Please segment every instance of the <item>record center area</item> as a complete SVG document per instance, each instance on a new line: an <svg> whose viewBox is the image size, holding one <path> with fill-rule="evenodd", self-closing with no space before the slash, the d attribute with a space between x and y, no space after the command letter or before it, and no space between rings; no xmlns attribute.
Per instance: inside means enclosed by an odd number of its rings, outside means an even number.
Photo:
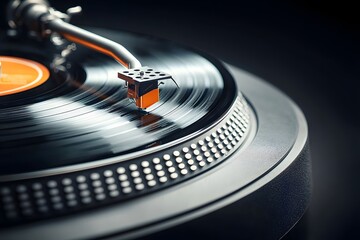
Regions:
<svg viewBox="0 0 360 240"><path fill-rule="evenodd" d="M38 86L42 84L48 80L50 74L47 68L41 64L27 59L5 56L0 56L0 96L7 95L29 90Z"/></svg>

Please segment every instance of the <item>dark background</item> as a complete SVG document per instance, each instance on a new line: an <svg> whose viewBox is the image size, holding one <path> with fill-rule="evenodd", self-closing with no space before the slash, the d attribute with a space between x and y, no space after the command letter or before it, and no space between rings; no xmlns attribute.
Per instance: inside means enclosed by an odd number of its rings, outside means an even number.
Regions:
<svg viewBox="0 0 360 240"><path fill-rule="evenodd" d="M358 179L360 142L358 137L359 131L359 109L360 35L360 10L353 1L272 1L239 1L235 3L228 1L207 2L175 1L160 2L118 1L77 1L50 1L57 9L62 10L69 6L79 5L83 6L83 15L73 18L73 23L85 26L94 26L143 33L171 40L208 53L258 76L273 84L292 98L302 109L308 121L313 169L313 191L312 202L307 213L297 226L287 235L285 239L349 239L360 238L359 185Z"/></svg>

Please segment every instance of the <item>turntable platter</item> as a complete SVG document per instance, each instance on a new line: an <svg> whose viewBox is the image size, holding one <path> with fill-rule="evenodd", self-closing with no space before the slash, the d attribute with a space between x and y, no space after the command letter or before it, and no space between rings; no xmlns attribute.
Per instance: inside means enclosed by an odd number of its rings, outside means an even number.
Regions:
<svg viewBox="0 0 360 240"><path fill-rule="evenodd" d="M122 67L112 59L80 46L59 66L53 64L58 52L54 45L47 45L46 41L39 42L19 39L0 39L0 55L23 58L43 64L51 74L45 82L29 90L0 96L0 235L6 239L42 238L47 239L90 239L119 237L126 239L143 236L186 223L206 217L206 230L210 235L213 229L232 227L239 231L239 236L254 236L260 239L268 237L279 238L300 219L308 204L310 193L309 159L307 144L307 127L305 119L298 107L282 93L251 74L206 55L177 45L171 42L146 36L100 29L91 29L91 31L123 44L140 59L142 63L172 75L179 87L170 80L160 86L160 101L145 110L140 110L127 97L126 84L116 76ZM225 209L222 213L237 221L220 221L215 212Z"/></svg>

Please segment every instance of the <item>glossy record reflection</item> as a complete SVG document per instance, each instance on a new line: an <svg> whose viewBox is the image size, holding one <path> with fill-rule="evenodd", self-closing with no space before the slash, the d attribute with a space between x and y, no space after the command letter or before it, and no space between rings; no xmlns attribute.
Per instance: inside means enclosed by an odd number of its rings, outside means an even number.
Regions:
<svg viewBox="0 0 360 240"><path fill-rule="evenodd" d="M160 86L160 102L148 108L146 112L138 110L135 105L126 98L126 89L123 81L117 78L117 72L123 68L111 59L83 48L74 53L71 60L78 63L85 71L86 77L84 82L70 81L74 89L65 93L48 99L12 107L2 105L2 110L0 114L0 127L1 131L0 144L0 171L2 175L34 171L94 161L156 146L181 137L190 132L194 132L208 125L204 117L211 112L223 110L216 105L226 104L219 101L224 93L225 84L222 76L218 69L205 58L171 44L142 38L124 34L111 35L108 36L128 46L131 51L135 53L144 64L169 73L173 76L180 88L170 81Z"/></svg>

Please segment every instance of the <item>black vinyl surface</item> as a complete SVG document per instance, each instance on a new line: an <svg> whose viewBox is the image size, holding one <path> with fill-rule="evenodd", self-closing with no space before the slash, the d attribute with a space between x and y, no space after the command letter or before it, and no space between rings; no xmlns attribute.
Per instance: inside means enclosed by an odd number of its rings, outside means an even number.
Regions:
<svg viewBox="0 0 360 240"><path fill-rule="evenodd" d="M99 26L145 33L170 39L200 49L265 79L282 90L294 100L304 112L309 125L309 136L314 178L314 190L312 203L306 216L299 226L288 234L288 239L338 239L359 237L359 182L358 178L359 164L359 140L357 136L359 129L359 90L358 83L360 67L359 59L360 51L360 42L359 14L354 1L241 1L236 5L229 1L195 3L191 1L147 2L122 2L120 6L117 1L109 1L105 4L94 1L72 1L74 5L83 4L84 14L74 18L74 22L84 25ZM59 8L65 9L65 3L52 1Z"/></svg>
<svg viewBox="0 0 360 240"><path fill-rule="evenodd" d="M224 113L237 96L232 79L224 78L218 69L210 62L201 56L167 42L134 35L93 29L91 30L126 45L130 51L137 55L143 65L171 74L178 86L170 80L164 80L160 88L160 101L146 110L139 110L127 97L125 82L117 77L117 72L125 69L112 59L80 47L63 65L69 67L64 71L52 70L51 79L32 91L1 97L0 127L2 134L0 138L0 174L4 175L43 170L99 160L157 146L193 133L211 124L212 120ZM4 48L0 54L25 55L22 50L14 51L20 46L37 51L40 56L43 52L39 50L42 46L37 46L30 41L16 42L7 39L3 41ZM52 52L56 50L48 46L47 52ZM51 64L45 62L49 69Z"/></svg>

